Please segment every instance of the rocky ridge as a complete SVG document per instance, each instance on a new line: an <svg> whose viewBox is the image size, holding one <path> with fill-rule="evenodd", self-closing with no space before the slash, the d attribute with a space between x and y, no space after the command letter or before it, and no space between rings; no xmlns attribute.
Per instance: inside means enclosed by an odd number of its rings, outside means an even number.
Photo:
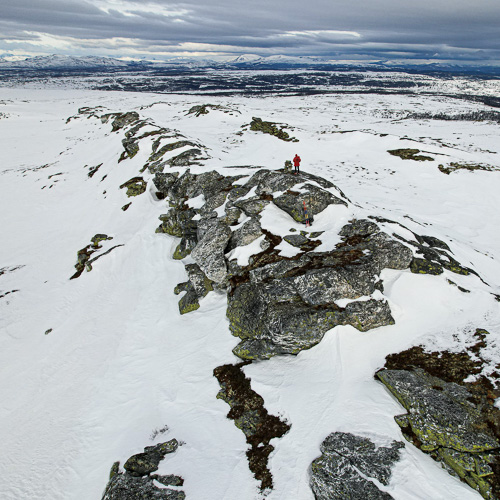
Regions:
<svg viewBox="0 0 500 500"><path fill-rule="evenodd" d="M155 197L168 203L169 211L163 215L157 232L180 238L173 257L185 261L187 280L177 286L175 292L183 295L179 303L181 315L199 309L201 299L211 292L227 294L227 314L231 333L242 340L233 351L245 363L215 368L214 373L222 386L218 396L232 407L228 415L244 433L250 446L247 454L251 468L263 489L272 487L272 476L267 467L267 459L273 448L268 441L287 432L291 425L267 414L262 398L252 390L242 370L246 363L286 354L296 354L319 343L327 331L338 325L350 325L361 331L395 323L383 294L383 283L379 276L383 269L409 270L418 274L442 274L445 270L464 275L477 273L456 261L446 243L430 236L415 235L411 240L381 230L387 220L376 218L349 221L339 232L340 243L328 252L317 251L323 233L305 228L298 234L291 228L288 235L274 234L262 226L262 213L271 206L287 215L296 223L305 223L304 202L307 206L310 223L328 207L349 205L349 201L337 187L324 179L305 173L295 176L283 171L258 170L252 175L223 175L216 171L193 174L190 170L165 172L165 168L196 165L202 157L204 147L178 134L140 119L136 113L105 114L89 108L80 113L111 122L113 131L126 130L121 161L136 156L141 140L153 138L151 154L141 170L154 174ZM498 436L493 432L479 433L496 415L489 403L460 416L463 420L468 416L470 424L465 436L448 424L446 409L454 405L461 410L471 393L469 389L462 391L438 381L425 368L392 370L387 366L378 376L412 416L420 408L433 409L414 421L408 416L396 417L405 436L443 464L487 498L496 498ZM317 498L328 498L338 478L334 463L345 460L352 464L352 458L346 458L346 442L371 467L378 462L371 445L358 436L347 434L341 438L329 436L322 447L323 456L316 460L311 470L311 486ZM371 476L384 485L388 484L391 466L401 445L393 443L390 449L394 451L381 480L371 468L369 473L353 464L363 475L348 479L347 493L353 498L367 498L355 495L360 484ZM434 418L446 427L446 440L423 439ZM433 395L437 391L442 399L419 402L421 395L413 394L409 381L414 379ZM147 179L134 178L122 185L133 197L146 191ZM369 479L374 488L370 498L390 498L389 494ZM480 444L481 449L457 449L463 439ZM284 256L281 251L283 241L296 249L294 256ZM246 249L247 259L237 258L240 249ZM114 484L121 485L124 479L119 475ZM141 481L149 484L149 476L141 477ZM165 159L179 149L184 152Z"/></svg>

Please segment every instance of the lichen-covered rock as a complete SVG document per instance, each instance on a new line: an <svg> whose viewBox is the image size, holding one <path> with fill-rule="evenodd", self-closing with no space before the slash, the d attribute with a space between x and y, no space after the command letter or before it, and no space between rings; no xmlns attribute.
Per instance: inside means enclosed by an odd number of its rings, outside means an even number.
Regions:
<svg viewBox="0 0 500 500"><path fill-rule="evenodd" d="M271 195L276 192L287 191L297 184L303 182L303 179L297 177L280 171L272 171L264 169L260 169L249 179L245 185L245 187L251 189L255 187L255 192L257 196L267 195Z"/></svg>
<svg viewBox="0 0 500 500"><path fill-rule="evenodd" d="M226 279L227 269L224 253L226 247L232 234L230 228L217 219L215 221L198 242L197 246L191 251L191 256L210 280L219 284L224 283Z"/></svg>
<svg viewBox="0 0 500 500"><path fill-rule="evenodd" d="M231 333L243 340L233 351L241 359L267 359L278 354L298 354L301 350L308 349L320 342L326 332L335 326L350 324L361 331L366 331L373 328L394 323L387 302L371 300L350 303L344 309L337 306L329 300L336 292L324 286L326 292L322 295L313 291L314 287L307 287L307 278L304 274L296 279L286 278L265 283L244 283L237 287L228 298L227 315L230 321ZM317 275L315 285L319 284L322 277Z"/></svg>
<svg viewBox="0 0 500 500"><path fill-rule="evenodd" d="M309 239L305 236L301 234L291 234L293 235L288 235L284 237L284 240L291 245L299 248L308 243Z"/></svg>
<svg viewBox="0 0 500 500"><path fill-rule="evenodd" d="M194 237L188 237L184 236L179 243L174 251L173 255L173 259L177 260L181 260L188 256L195 247L197 243L197 239Z"/></svg>
<svg viewBox="0 0 500 500"><path fill-rule="evenodd" d="M124 469L130 474L137 477L147 475L157 470L160 462L166 455L175 452L179 445L178 441L175 438L167 442L144 448L144 452L134 455L128 459L124 465Z"/></svg>
<svg viewBox="0 0 500 500"><path fill-rule="evenodd" d="M244 246L249 244L254 241L263 235L261 226L259 222L256 218L251 218L240 227L233 232L228 246L228 250L232 250L239 246Z"/></svg>
<svg viewBox="0 0 500 500"><path fill-rule="evenodd" d="M196 214L195 210L186 208L183 211L175 208L170 209L167 214L163 214L158 218L163 222L156 230L157 233L164 233L181 238L186 235L196 235L197 225L197 221L193 221L192 219Z"/></svg>
<svg viewBox="0 0 500 500"><path fill-rule="evenodd" d="M153 181L158 191L162 193L163 197L167 197L169 194L169 190L171 186L175 183L179 176L179 173L162 173L158 172L153 179Z"/></svg>
<svg viewBox="0 0 500 500"><path fill-rule="evenodd" d="M154 479L148 476L140 477L135 477L125 472L125 474L116 474L109 482L101 500L183 500L187 497L183 491L169 488L158 488L154 483Z"/></svg>
<svg viewBox="0 0 500 500"><path fill-rule="evenodd" d="M112 123L112 131L114 132L119 130L139 120L139 114L136 112L128 112L124 113L115 113L107 115L103 115L100 120L107 121L111 117L115 118Z"/></svg>
<svg viewBox="0 0 500 500"><path fill-rule="evenodd" d="M300 192L290 191L286 192L279 196L273 199L273 203L281 209L289 214L292 218L298 222L305 222L304 202L306 206L309 222L313 223L314 216L322 212L328 205L335 204L347 205L347 203L329 192L311 184L307 184L302 187Z"/></svg>
<svg viewBox="0 0 500 500"><path fill-rule="evenodd" d="M155 162L163 158L165 154L174 150L184 147L189 146L195 149L199 147L199 145L187 140L178 141L164 145L159 149L154 151L150 156L148 162ZM201 150L197 149L197 150L201 152Z"/></svg>
<svg viewBox="0 0 500 500"><path fill-rule="evenodd" d="M188 278L194 289L198 297L202 298L206 296L209 292L213 290L213 284L207 277L203 272L198 265L194 264L187 264L185 268L188 275Z"/></svg>
<svg viewBox="0 0 500 500"><path fill-rule="evenodd" d="M480 415L474 405L466 400L470 395L465 387L453 383L449 384L427 374L422 370L418 369L414 371L400 370L385 370L378 372L377 376L398 400L409 413L407 420L413 432L420 440L428 451L441 447L450 448L463 452L483 452L495 449L500 447L500 443L492 437L477 430L481 419Z"/></svg>
<svg viewBox="0 0 500 500"><path fill-rule="evenodd" d="M151 475L151 478L157 481L165 486L183 486L185 480L181 477L176 475L158 475L154 474L156 475Z"/></svg>
<svg viewBox="0 0 500 500"><path fill-rule="evenodd" d="M198 300L198 296L192 287L193 286L188 286L187 293L180 299L179 304L179 311L181 315L189 313L194 311L200 308L200 305Z"/></svg>
<svg viewBox="0 0 500 500"><path fill-rule="evenodd" d="M480 406L475 404L476 397L464 386L451 382L445 382L440 378L430 375L420 368L412 370L382 370L376 375L409 413L397 416L395 420L402 429L404 437L441 462L449 472L459 477L482 494L485 499L496 499L493 488L498 489L498 483L493 479L500 460L498 452L500 442L486 423L489 414Z"/></svg>
<svg viewBox="0 0 500 500"><path fill-rule="evenodd" d="M358 236L364 237L369 236L379 231L379 228L377 224L373 222L366 219L358 219L342 227L339 233L339 235L345 239L353 237Z"/></svg>
<svg viewBox="0 0 500 500"><path fill-rule="evenodd" d="M202 153L201 149L197 148L192 148L179 154L166 161L167 164L171 167L179 167L184 166L195 165L199 163L194 160L198 160Z"/></svg>
<svg viewBox="0 0 500 500"><path fill-rule="evenodd" d="M92 247L95 248L100 248L102 247L98 244L102 241L111 240L114 238L104 234L95 234L91 239Z"/></svg>
<svg viewBox="0 0 500 500"><path fill-rule="evenodd" d="M272 135L284 141L288 142L296 139L291 138L287 132L283 130L284 126L280 126L278 129L278 124L272 122L264 121L260 118L254 116L250 125L250 129L253 131L259 131L268 134Z"/></svg>
<svg viewBox="0 0 500 500"><path fill-rule="evenodd" d="M424 400L417 405L412 404L413 399L406 396L407 388L398 400L406 405L411 404L409 413L395 417L405 437L435 460L441 463L450 474L457 476L490 500L500 498L500 449L481 451L485 446L480 447L479 451L470 451L470 443L474 444L475 434L487 435L493 446L500 441L500 410L495 406L495 402L500 396L499 375L494 372L488 377L484 375L484 367L489 364L489 357L485 358L483 353L488 352L488 331L478 327L471 337L477 342L461 351L441 351L429 352L421 346L415 346L404 351L387 356L384 368L393 373L408 372L417 377L418 389L413 387L412 392L422 391L420 397ZM428 432L421 426L422 422L426 425L425 416L429 411L433 414L428 422L432 432ZM465 448L461 438L465 434L468 444ZM420 437L412 430L415 424ZM431 443L426 439L427 434L432 438ZM484 437L480 437L480 442L484 443ZM393 383L391 393L396 389ZM459 442L458 446L452 444Z"/></svg>
<svg viewBox="0 0 500 500"><path fill-rule="evenodd" d="M438 275L443 273L443 267L439 263L424 259L417 258L413 258L411 264L410 269L412 273L419 274L425 274Z"/></svg>
<svg viewBox="0 0 500 500"><path fill-rule="evenodd" d="M310 485L317 500L349 499L354 500L384 500L394 498L389 494L379 489L374 480L386 486L389 484L392 466L400 459L400 449L405 445L401 442L393 441L389 447L377 447L368 439L348 433L337 432L329 435L323 442L321 446L322 455L312 462L310 472Z"/></svg>
<svg viewBox="0 0 500 500"><path fill-rule="evenodd" d="M122 144L124 148L124 151L120 157L119 162L124 160L128 158L130 159L134 157L139 151L139 144L137 138L126 138L122 140Z"/></svg>
<svg viewBox="0 0 500 500"><path fill-rule="evenodd" d="M423 155L419 155L420 151L419 149L405 148L407 149L400 149L390 150L387 152L394 156L397 156L404 160L425 161L434 161L434 158L427 156Z"/></svg>
<svg viewBox="0 0 500 500"><path fill-rule="evenodd" d="M127 188L126 193L128 197L138 196L146 191L147 183L142 177L134 177L124 183L120 185L120 189Z"/></svg>
<svg viewBox="0 0 500 500"><path fill-rule="evenodd" d="M400 270L407 269L411 264L413 257L411 249L390 237L387 233L379 232L366 237L364 244L369 251L373 264L378 267L379 272L385 268Z"/></svg>
<svg viewBox="0 0 500 500"><path fill-rule="evenodd" d="M252 197L247 199L242 200L238 200L234 202L234 206L244 212L248 217L254 217L260 214L269 204L271 200L264 199L257 197Z"/></svg>
<svg viewBox="0 0 500 500"><path fill-rule="evenodd" d="M445 250L450 251L450 249L448 245L444 242L436 237L424 235L415 235L419 243L424 244L425 244L431 247L440 248Z"/></svg>

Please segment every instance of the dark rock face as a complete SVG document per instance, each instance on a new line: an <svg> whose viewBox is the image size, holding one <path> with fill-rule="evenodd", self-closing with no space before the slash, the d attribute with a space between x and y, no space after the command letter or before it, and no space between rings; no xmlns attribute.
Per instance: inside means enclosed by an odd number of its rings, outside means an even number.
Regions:
<svg viewBox="0 0 500 500"><path fill-rule="evenodd" d="M481 349L486 346L487 330L477 329L475 335L479 342L469 350L475 354L474 359L469 352L426 352L420 347L414 347L401 353L388 356L385 369L377 373L378 377L409 413L394 417L403 432L404 437L441 464L449 473L458 477L475 489L486 499L500 499L500 410L494 406L494 402L500 395L500 388L495 386L481 374L484 361L481 356ZM478 377L476 382L463 382L470 374Z"/></svg>
<svg viewBox="0 0 500 500"><path fill-rule="evenodd" d="M266 359L278 354L296 354L319 343L327 331L335 326L349 324L363 332L376 327L394 323L387 303L373 300L351 303L343 309L335 305L331 296L341 292L334 288L328 272L312 272L293 278L286 278L258 284L250 282L239 285L228 299L228 316L232 333L243 340L233 351L241 359ZM353 290L347 285L346 292ZM322 287L326 291L321 295Z"/></svg>
<svg viewBox="0 0 500 500"><path fill-rule="evenodd" d="M143 500L147 499L170 500L183 500L187 497L183 491L166 488L159 488L153 483L153 478L148 476L142 477L135 477L125 473L116 475L110 480L101 500Z"/></svg>
<svg viewBox="0 0 500 500"><path fill-rule="evenodd" d="M167 455L175 452L180 444L175 438L167 442L144 448L144 452L134 455L127 460L124 466L125 472L119 472L119 462L114 463L111 469L109 482L101 500L135 500L150 499L173 500L185 500L185 495L183 491L169 488L160 488L155 485L154 480L166 486L182 486L184 481L181 477L173 475L165 476L150 474L158 469L159 464Z"/></svg>
<svg viewBox="0 0 500 500"><path fill-rule="evenodd" d="M268 264L264 264L256 257L246 269L234 271L231 281L232 287L228 297L228 316L232 333L243 340L233 352L242 359L266 359L278 354L295 354L320 342L326 331L336 326L349 324L361 331L394 323L388 304L384 301L369 300L350 303L343 309L334 303L340 299L355 299L372 294L375 290L375 277L383 268L406 269L413 258L410 250L384 233L355 234L355 227L348 227L343 232L350 235L336 250L326 253L304 253L292 259L285 259L275 255ZM366 233L366 228L371 222L357 224L362 233ZM376 226L371 231L379 230Z"/></svg>
<svg viewBox="0 0 500 500"><path fill-rule="evenodd" d="M386 486L389 484L392 466L399 460L400 456L399 450L404 447L404 443L394 441L390 447L376 447L369 439L342 432L337 432L329 435L323 442L321 448L322 455L311 463L310 482L316 500L328 500L346 498L354 500L369 500L390 499L394 497L380 490L370 479L374 479Z"/></svg>
<svg viewBox="0 0 500 500"><path fill-rule="evenodd" d="M136 454L129 458L124 465L124 469L130 474L137 477L147 475L157 470L160 462L167 454L175 452L179 445L178 441L175 439L170 440L170 441L153 446L145 448L143 453Z"/></svg>

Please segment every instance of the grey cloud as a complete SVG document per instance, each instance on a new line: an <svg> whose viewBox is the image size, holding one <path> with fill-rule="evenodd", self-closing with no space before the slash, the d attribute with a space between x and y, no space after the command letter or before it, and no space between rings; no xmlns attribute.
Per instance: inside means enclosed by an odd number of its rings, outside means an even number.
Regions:
<svg viewBox="0 0 500 500"><path fill-rule="evenodd" d="M107 5L105 0L0 0L0 35L3 40L29 41L30 37L26 32L37 32L76 39L76 50L80 40L102 41L104 47L110 37L131 39L136 50L141 50L146 57L149 51L182 50L182 44L188 42L203 44L231 46L226 52L283 53L293 55L349 55L356 54L383 58L389 54L429 55L448 47L453 57L466 57L471 51L482 49L484 57L500 59L500 41L497 33L500 22L500 2L496 0L420 0L416 2L396 0L273 0L255 0L251 2L240 0L206 0L202 2L191 0L174 3L164 0L126 1L126 14L116 1ZM300 35L305 31L333 31L358 32L359 38L322 33ZM161 14L164 8L180 12L178 16ZM120 56L120 47L116 47L116 56ZM283 36L291 32L298 32L292 36ZM145 6L153 8L145 11Z"/></svg>

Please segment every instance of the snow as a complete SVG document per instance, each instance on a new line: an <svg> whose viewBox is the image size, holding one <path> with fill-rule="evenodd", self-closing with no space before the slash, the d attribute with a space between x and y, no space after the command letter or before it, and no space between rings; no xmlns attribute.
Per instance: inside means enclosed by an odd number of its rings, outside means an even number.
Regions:
<svg viewBox="0 0 500 500"><path fill-rule="evenodd" d="M137 111L159 126L171 127L206 147L212 157L190 171L197 173L213 169L252 176L254 169L228 170L227 166L262 165L275 170L299 151L303 170L330 179L353 202L347 207L335 204L316 216L311 231L324 231L318 251L332 249L340 240L338 230L351 219L375 214L395 222L380 224L384 231L413 239L411 231L434 236L448 243L456 259L477 271L486 283L475 276L461 276L446 271L440 276L415 275L407 271L383 270L384 298L388 300L396 324L362 333L347 325L328 331L320 344L295 356L282 356L243 368L270 413L280 415L293 426L288 434L272 443L276 448L269 461L276 488L266 496L271 500L312 500L307 470L325 436L339 430L365 435L380 445L403 439L393 417L404 410L373 377L387 355L421 343L431 349L462 349L477 326L489 330L491 369L500 357L500 305L490 293L500 293L500 247L498 198L500 173L459 171L446 176L437 169L439 163L470 161L500 167L497 123L395 120L394 112L483 109L481 105L441 97L382 95L338 95L258 98L210 97L210 103L236 107L242 115L211 112L197 118L184 115L191 106L204 103L199 96L111 93L83 90L3 89L0 120L0 201L2 236L0 269L22 267L0 275L0 292L20 290L0 298L0 409L3 479L0 485L1 499L96 499L103 493L111 465L141 451L146 446L175 437L185 444L160 464L160 473L183 475L188 499L262 499L247 465L245 437L226 416L229 406L216 398L219 386L212 374L214 367L238 361L231 351L239 341L229 332L225 295L210 292L197 311L180 316L173 288L186 279L183 263L171 259L178 239L154 232L168 206L155 198L153 188L130 200L119 186L137 174L151 152L148 140L134 158L117 163L122 148L123 131L111 134L111 126L91 117L66 122L81 106L104 106L110 111ZM407 443L387 491L396 499L478 499L480 495L448 474L430 458ZM123 244L93 264L93 270L72 281L77 251L88 244L95 233L112 235L101 251ZM254 116L290 124L300 143L288 143L259 133L234 134ZM305 228L271 203L262 213L262 226L280 237ZM433 152L436 162L404 161L386 152L406 146ZM232 256L244 264L256 249L259 241L236 249ZM447 282L447 278L472 292L466 295ZM103 163L91 179L87 170ZM282 242L281 252L297 250ZM132 204L125 213L120 208L131 200ZM168 425L168 431L151 436Z"/></svg>

